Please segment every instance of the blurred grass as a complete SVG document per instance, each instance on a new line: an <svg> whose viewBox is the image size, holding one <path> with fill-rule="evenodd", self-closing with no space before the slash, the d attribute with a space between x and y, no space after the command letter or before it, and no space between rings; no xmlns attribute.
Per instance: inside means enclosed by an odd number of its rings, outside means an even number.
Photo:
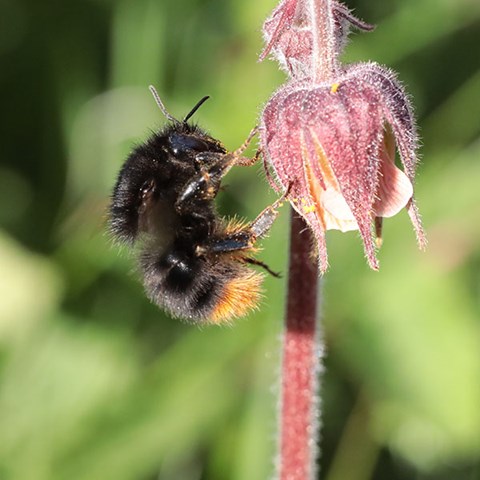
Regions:
<svg viewBox="0 0 480 480"><path fill-rule="evenodd" d="M145 300L130 257L112 246L105 232L105 210L116 173L129 150L164 122L146 87L155 84L172 115L181 116L203 95L213 96L195 117L232 150L243 142L269 95L284 80L272 62L257 64L261 23L274 4L270 1L120 0L61 1L0 0L0 81L2 97L0 168L0 480L153 479L178 480L267 479L274 470L276 387L285 280L267 279L265 300L261 310L230 328L194 328L169 318ZM324 418L321 469L327 480L408 479L479 480L480 430L480 221L480 91L478 49L480 42L480 4L475 0L364 2L349 2L359 16L380 26L370 35L354 35L345 57L350 62L369 58L395 67L414 96L424 145L416 192L430 240L428 252L418 253L405 213L386 222L381 273L368 271L358 235L333 232L328 237L331 267L325 279L324 321L328 353L323 389ZM230 172L218 205L222 213L252 218L274 198L259 167ZM286 208L265 244L261 258L275 269L286 270L288 214Z"/></svg>

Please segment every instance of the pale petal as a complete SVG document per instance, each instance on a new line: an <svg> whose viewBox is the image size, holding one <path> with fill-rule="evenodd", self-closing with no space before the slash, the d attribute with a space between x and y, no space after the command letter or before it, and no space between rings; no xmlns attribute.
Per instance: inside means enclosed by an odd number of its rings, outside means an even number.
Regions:
<svg viewBox="0 0 480 480"><path fill-rule="evenodd" d="M323 193L319 195L321 204L324 211L323 215L325 224L325 229L328 230L335 229L343 232L355 230L358 230L358 224L350 208L346 202L343 196L339 191L332 188L327 188Z"/></svg>
<svg viewBox="0 0 480 480"><path fill-rule="evenodd" d="M384 159L381 163L380 170L379 182L376 193L377 197L373 207L376 216L381 217L391 217L395 215L407 205L413 195L413 188L412 184L406 175L389 160Z"/></svg>
<svg viewBox="0 0 480 480"><path fill-rule="evenodd" d="M321 145L318 141L315 142L315 155L308 155L302 131L302 136L303 154L310 193L316 204L317 215L322 219L325 230L335 229L344 232L354 230L358 230L358 224L340 189L337 179ZM317 139L315 132L309 131L313 138ZM319 177L311 173L312 171L318 173Z"/></svg>

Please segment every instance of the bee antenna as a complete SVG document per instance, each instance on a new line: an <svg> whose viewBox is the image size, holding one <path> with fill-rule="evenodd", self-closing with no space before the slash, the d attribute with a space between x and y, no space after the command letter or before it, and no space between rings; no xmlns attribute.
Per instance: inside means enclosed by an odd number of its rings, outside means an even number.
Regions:
<svg viewBox="0 0 480 480"><path fill-rule="evenodd" d="M165 117L170 121L174 123L179 124L180 122L169 113L160 98L155 88L151 85L150 84L149 89L153 96L157 105ZM195 112L195 109L199 107L198 103L194 110Z"/></svg>
<svg viewBox="0 0 480 480"><path fill-rule="evenodd" d="M210 98L208 95L206 96L205 96L199 101L197 103L193 108L186 116L183 120L183 123L185 123L191 118L204 102Z"/></svg>

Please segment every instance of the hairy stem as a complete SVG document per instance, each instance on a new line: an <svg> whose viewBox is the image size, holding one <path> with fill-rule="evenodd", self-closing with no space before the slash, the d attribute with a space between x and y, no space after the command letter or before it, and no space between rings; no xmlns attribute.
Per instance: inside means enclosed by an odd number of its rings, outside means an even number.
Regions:
<svg viewBox="0 0 480 480"><path fill-rule="evenodd" d="M313 37L313 45L312 58L313 74L312 79L313 83L327 82L332 80L338 72L338 68L337 53L335 49L335 39L334 28L333 9L331 0L308 0L308 4L309 14L311 21Z"/></svg>
<svg viewBox="0 0 480 480"><path fill-rule="evenodd" d="M312 241L310 230L300 216L292 209L287 313L283 349L281 406L280 415L280 441L279 476L280 480L313 480L316 476L317 444L320 417L318 395L318 382L321 352L317 324L317 315L318 269L311 255Z"/></svg>

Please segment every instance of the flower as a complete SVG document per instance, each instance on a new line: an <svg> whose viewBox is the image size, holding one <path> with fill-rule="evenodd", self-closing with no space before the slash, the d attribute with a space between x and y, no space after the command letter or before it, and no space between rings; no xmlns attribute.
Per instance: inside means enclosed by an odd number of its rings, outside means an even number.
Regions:
<svg viewBox="0 0 480 480"><path fill-rule="evenodd" d="M279 63L281 68L294 79L311 78L313 65L312 54L315 31L315 23L309 20L311 13L308 8L307 0L283 0L272 13L270 17L264 22L263 33L266 45L259 58L262 62L270 53ZM362 31L370 31L374 29L374 25L369 24L355 17L347 7L338 1L332 0L332 11L334 26L333 30L334 34L333 42L335 51L337 55L342 51L347 42L347 38L352 27Z"/></svg>
<svg viewBox="0 0 480 480"><path fill-rule="evenodd" d="M271 182L277 190L289 190L288 198L294 208L304 219L315 235L321 273L326 271L328 264L325 237L325 230L336 229L343 231L359 230L363 241L366 257L371 268L378 269L376 249L381 243L382 218L396 215L401 209L406 208L413 224L420 248L426 247L426 240L413 196L418 140L412 106L405 90L392 71L373 62L342 66L338 62L337 58L346 41L350 26L369 31L373 27L355 18L347 8L334 0L329 14L334 38L328 38L315 22L318 16L307 0L283 0L264 25L264 33L267 45L261 57L271 53L292 78L272 96L263 111L260 124L261 147L266 163L273 171L276 182ZM322 63L315 58L315 41L329 51L325 55L327 62ZM395 165L395 145L398 151L404 172ZM324 66L331 66L331 70L324 75L317 74ZM322 19L329 21L328 15Z"/></svg>

